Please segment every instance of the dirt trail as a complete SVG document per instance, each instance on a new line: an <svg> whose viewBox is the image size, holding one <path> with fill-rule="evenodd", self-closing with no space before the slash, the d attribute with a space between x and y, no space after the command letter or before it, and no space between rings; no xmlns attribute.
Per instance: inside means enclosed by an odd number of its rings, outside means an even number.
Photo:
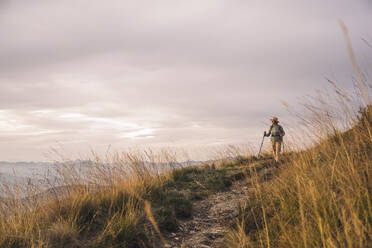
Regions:
<svg viewBox="0 0 372 248"><path fill-rule="evenodd" d="M216 193L201 201L196 201L193 205L192 219L181 221L179 231L175 233L171 233L166 236L167 245L164 247L181 248L216 248L223 247L223 238L228 230L228 226L233 222L238 215L239 211L239 203L247 199L247 194L250 189L248 186L248 181L244 179L234 182L232 186L227 191Z"/></svg>

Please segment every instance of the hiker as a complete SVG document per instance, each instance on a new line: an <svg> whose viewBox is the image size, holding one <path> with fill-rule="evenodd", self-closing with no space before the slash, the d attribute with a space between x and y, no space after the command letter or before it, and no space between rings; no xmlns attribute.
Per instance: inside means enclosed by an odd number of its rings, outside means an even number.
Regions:
<svg viewBox="0 0 372 248"><path fill-rule="evenodd" d="M272 123L268 133L264 132L264 136L269 137L271 134L271 142L273 155L276 162L277 164L279 161L279 155L281 151L281 147L283 139L283 137L285 134L284 130L281 125L278 124L279 122L277 117L274 117L271 119Z"/></svg>

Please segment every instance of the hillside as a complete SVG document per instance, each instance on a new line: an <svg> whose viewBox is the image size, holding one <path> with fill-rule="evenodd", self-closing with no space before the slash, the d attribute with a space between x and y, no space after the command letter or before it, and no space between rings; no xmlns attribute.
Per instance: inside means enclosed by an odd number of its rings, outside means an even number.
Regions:
<svg viewBox="0 0 372 248"><path fill-rule="evenodd" d="M239 218L233 229L227 236L227 247L372 247L372 207L371 203L372 187L371 173L372 169L372 107L370 106L361 111L355 125L350 129L344 132L336 131L331 135L323 139L313 148L304 151L288 154L285 159L286 168L280 171L269 184L255 183L253 193L242 209Z"/></svg>
<svg viewBox="0 0 372 248"><path fill-rule="evenodd" d="M269 153L260 158L253 157L240 157L235 160L222 163L171 169L166 173L159 174L143 163L147 155L136 156L127 153L125 162L117 159L118 164L131 161L131 167L102 168L91 173L91 182L97 184L94 191L85 186L67 187L63 197L52 197L42 202L32 198L25 206L18 199L1 206L0 225L0 247L368 247L372 245L372 208L371 195L372 183L370 179L372 166L372 108L367 108L359 117L358 123L351 129L345 132L337 132L319 142L317 146L304 151L287 153L282 158L280 168L275 168ZM64 175L71 184L79 182L77 171L67 170Z"/></svg>

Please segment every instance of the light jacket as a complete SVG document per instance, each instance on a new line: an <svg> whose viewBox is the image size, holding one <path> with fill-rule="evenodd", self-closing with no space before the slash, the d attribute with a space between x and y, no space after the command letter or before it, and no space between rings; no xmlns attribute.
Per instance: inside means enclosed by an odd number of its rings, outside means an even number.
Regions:
<svg viewBox="0 0 372 248"><path fill-rule="evenodd" d="M283 137L285 134L284 130L282 126L278 124L272 124L270 128L268 133L266 135L268 138L271 134L271 140L274 141L280 141L280 143L283 139Z"/></svg>

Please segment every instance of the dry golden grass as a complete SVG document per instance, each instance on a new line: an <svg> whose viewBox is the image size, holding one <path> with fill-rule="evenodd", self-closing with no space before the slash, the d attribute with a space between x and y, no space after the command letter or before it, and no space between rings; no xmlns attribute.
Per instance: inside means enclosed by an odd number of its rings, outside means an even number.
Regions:
<svg viewBox="0 0 372 248"><path fill-rule="evenodd" d="M35 194L29 190L27 199L23 198L18 194L11 194L6 202L0 205L0 247L108 247L117 245L130 246L141 242L145 243L152 237L150 225L146 226L144 207L145 199L152 198L152 194L156 194L171 177L170 169L176 162L170 159L172 154L166 154L164 150L161 154L153 154L149 151L144 151L140 153L128 153L113 156L109 161L102 162L98 159L84 164L84 168L69 164L58 166L56 171L59 181L59 186L41 194ZM137 240L140 235L146 237L142 240ZM158 168L161 162L162 168Z"/></svg>
<svg viewBox="0 0 372 248"><path fill-rule="evenodd" d="M167 231L175 231L178 226L178 220L189 217L191 213L191 201L201 199L211 193L227 188L231 183L225 169L207 165L181 168L176 158L180 157L171 149L156 152L149 150L130 152L108 156L103 161L97 156L93 156L95 160L83 160L77 165L70 162L58 164L55 171L56 176L55 180L48 179L49 189L40 194L36 186L32 184L20 185L16 188L5 188L9 195L8 199L0 205L0 247L158 247L165 243L162 232ZM22 197L25 188L27 193L27 198Z"/></svg>
<svg viewBox="0 0 372 248"><path fill-rule="evenodd" d="M334 91L326 94L320 94L318 98L310 97L303 105L305 110L300 114L296 114L303 125L293 140L296 141L290 146L298 152L290 152L284 156L281 171L268 184L257 181L253 184L254 190L249 199L243 207L234 227L226 237L226 243L227 247L345 247L372 247L372 115L372 109L370 96L366 82L357 64L346 27L341 23L351 61L356 74L357 82L356 94L352 96L341 89L333 82L329 80L333 87ZM310 145L311 149L302 148Z"/></svg>
<svg viewBox="0 0 372 248"><path fill-rule="evenodd" d="M158 247L165 242L162 236L162 231L177 228L177 218L189 215L190 205L188 200L202 198L208 188L218 190L229 186L223 173L235 164L248 164L252 161L238 154L239 148L227 147L223 152L228 157L237 156L237 161L223 161L218 165L205 165L199 168L193 167L173 170L177 166L174 151L155 153L151 151L135 152L114 155L102 161L98 157L81 167L66 164L57 168L60 187L47 191L46 195L37 195L37 190L32 184L27 192L31 197L26 201L16 193L12 195L12 199L1 205L0 216L0 247ZM371 245L372 221L371 183L372 137L372 108L368 107L361 113L350 116L349 130L341 122L333 121L329 125L329 116L337 116L330 106L326 111L311 116L306 123L310 128L307 136L317 134L313 141L317 143L312 148L296 152L288 152L283 159L283 169L268 183L251 175L254 189L247 202L241 209L241 214L234 228L226 238L227 247L367 247ZM307 105L311 113L320 107ZM260 165L260 160L255 159L255 164ZM195 178L191 183L189 175ZM183 191L192 193L186 196Z"/></svg>
<svg viewBox="0 0 372 248"><path fill-rule="evenodd" d="M372 247L372 241L372 145L372 106L368 105L355 112L350 101L345 100L345 96L336 92L337 101L327 100L337 103L335 108L320 98L317 106L315 102L305 105L306 110L300 117L304 126L296 140L298 144L292 144L292 147L302 147L309 144L309 136L313 147L296 152L290 152L283 157L281 171L268 183L263 183L257 180L253 185L254 191L244 206L234 228L228 235L226 239L227 247ZM301 136L307 139L301 144Z"/></svg>
<svg viewBox="0 0 372 248"><path fill-rule="evenodd" d="M372 107L368 107L357 124L351 130L344 132L338 132L322 141L314 148L288 155L283 162L285 165L281 172L269 184L255 183L254 193L243 208L239 219L234 230L230 232L227 241L229 247L372 247L372 201L371 197L372 181Z"/></svg>

